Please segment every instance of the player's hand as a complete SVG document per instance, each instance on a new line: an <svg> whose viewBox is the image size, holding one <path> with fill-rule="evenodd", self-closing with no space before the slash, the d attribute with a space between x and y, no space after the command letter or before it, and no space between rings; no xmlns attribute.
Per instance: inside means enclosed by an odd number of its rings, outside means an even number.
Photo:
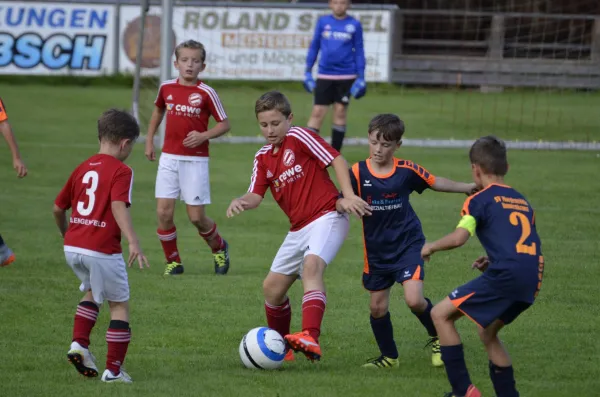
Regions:
<svg viewBox="0 0 600 397"><path fill-rule="evenodd" d="M152 140L146 140L145 147L145 155L149 161L155 161L156 159L154 144Z"/></svg>
<svg viewBox="0 0 600 397"><path fill-rule="evenodd" d="M356 99L358 99L366 95L367 88L365 80L362 78L357 78L354 82L351 88L350 92L352 96Z"/></svg>
<svg viewBox="0 0 600 397"><path fill-rule="evenodd" d="M148 268L150 267L147 259L143 253L140 247L138 242L134 242L129 244L129 251L128 266L131 267L133 263L137 260L140 270L144 268L144 264Z"/></svg>
<svg viewBox="0 0 600 397"><path fill-rule="evenodd" d="M229 206L226 213L228 218L230 218L243 212L248 205L248 203L244 200L240 198L233 199Z"/></svg>
<svg viewBox="0 0 600 397"><path fill-rule="evenodd" d="M356 195L352 197L344 198L340 199L339 203L344 212L355 215L359 219L365 216L370 216L372 213L372 209L367 202L366 202Z"/></svg>
<svg viewBox="0 0 600 397"><path fill-rule="evenodd" d="M434 252L432 248L433 245L430 243L425 243L423 247L421 252L421 256L424 260L428 262L429 261L431 256Z"/></svg>
<svg viewBox="0 0 600 397"><path fill-rule="evenodd" d="M314 90L316 86L316 84L314 80L311 72L306 72L305 74L305 78L303 84L303 85L305 89L308 93L312 93Z"/></svg>
<svg viewBox="0 0 600 397"><path fill-rule="evenodd" d="M472 195L476 193L480 190L475 183L470 183L469 186L470 186L470 190L465 194L468 196Z"/></svg>
<svg viewBox="0 0 600 397"><path fill-rule="evenodd" d="M203 143L208 140L206 134L198 132L199 131L191 131L183 141L183 145L186 147L190 148L194 148L199 146Z"/></svg>
<svg viewBox="0 0 600 397"><path fill-rule="evenodd" d="M18 178L22 178L26 176L28 172L27 168L23 161L20 159L13 159L13 167L17 173Z"/></svg>
<svg viewBox="0 0 600 397"><path fill-rule="evenodd" d="M472 265L472 269L477 269L483 272L486 270L489 264L489 258L485 256L480 256Z"/></svg>

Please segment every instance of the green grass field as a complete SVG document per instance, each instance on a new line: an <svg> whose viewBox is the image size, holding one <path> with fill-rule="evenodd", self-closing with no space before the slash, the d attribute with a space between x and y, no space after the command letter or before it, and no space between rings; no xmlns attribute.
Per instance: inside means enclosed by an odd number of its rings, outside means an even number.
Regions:
<svg viewBox="0 0 600 397"><path fill-rule="evenodd" d="M96 118L109 106L129 107L129 89L0 85L0 94L6 103L30 173L25 180L15 179L6 147L0 148L0 232L17 255L16 263L0 270L0 396L62 396L66 395L189 396L440 396L449 389L444 370L431 368L424 330L404 304L399 286L394 290L391 308L402 367L391 371L365 371L359 366L378 351L369 327L368 294L361 286L362 252L359 223L353 219L351 232L339 255L327 271L328 305L323 326L323 360L314 365L301 358L276 372L258 372L242 368L238 355L239 340L248 329L265 324L261 283L288 228L287 220L270 197L256 210L228 220L224 213L231 199L246 190L257 145L212 145L211 171L213 204L207 209L231 245L232 270L226 277L214 277L210 252L185 219L182 205L176 215L180 249L187 269L184 277L162 278L164 258L156 234L154 181L157 164L146 161L139 145L129 161L135 172L133 219L152 268L142 271L130 269L132 342L125 365L135 382L131 385L108 385L82 378L66 361L75 307L80 297L77 280L64 262L61 241L52 220L51 203L74 166L96 151ZM521 396L595 396L600 388L596 331L600 328L598 241L600 234L598 202L600 158L596 152L511 151L508 183L523 192L536 207L538 228L543 240L547 271L537 304L502 333L513 360ZM351 135L359 135L374 112L399 110L410 121L407 135L465 138L478 136L484 126L494 124L486 110L480 124L468 130L466 117L450 108L488 101L493 97L470 93L433 93L401 91L365 97L365 106L353 106ZM498 122L495 132L506 138L533 139L591 139L598 136L599 94L570 95L567 106L554 97L535 99L533 94L513 94L550 104L588 128L568 128L565 119L559 128L551 121L533 117L527 107L522 131L501 134ZM476 276L469 263L483 251L474 238L463 249L437 254L426 268L426 294L436 303L455 287ZM428 239L438 238L455 227L464 196L444 195L429 191L412 199ZM466 150L405 148L397 155L419 162L435 174L468 181L470 173ZM231 116L234 135L257 135L251 104L260 91L247 88L219 90ZM472 323L463 319L459 325L472 378L486 396L493 396L485 353ZM102 368L106 351L104 334L110 318L104 306L92 337L92 349ZM300 327L301 285L292 287L293 329ZM290 94L303 121L310 110L310 98L295 91ZM347 147L343 152L350 163L366 157L366 147ZM514 97L498 95L497 103L512 107ZM449 105L443 113L435 111L445 99Z"/></svg>

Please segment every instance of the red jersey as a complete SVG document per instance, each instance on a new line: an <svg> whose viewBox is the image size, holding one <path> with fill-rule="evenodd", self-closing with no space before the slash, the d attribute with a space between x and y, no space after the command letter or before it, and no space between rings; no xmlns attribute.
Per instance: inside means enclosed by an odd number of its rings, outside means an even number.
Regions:
<svg viewBox="0 0 600 397"><path fill-rule="evenodd" d="M166 122L164 142L162 153L178 156L184 156L184 159L191 160L190 157L209 157L209 144L208 140L196 148L188 148L183 145L183 141L191 131L205 132L208 128L208 123L211 115L218 123L228 119L222 104L215 90L199 80L195 86L180 85L178 79L164 81L159 89L155 104L158 108L166 109Z"/></svg>
<svg viewBox="0 0 600 397"><path fill-rule="evenodd" d="M272 145L265 145L256 153L250 187L248 191L263 196L269 187L275 200L290 220L292 232L298 230L325 214L336 210L336 203L339 193L326 169L340 153L329 145L323 138L309 130L298 127L292 127L285 137L278 151L274 154Z"/></svg>
<svg viewBox="0 0 600 397"><path fill-rule="evenodd" d="M70 217L70 223L64 239L65 251L71 247L102 254L121 254L121 231L112 213L111 204L115 201L121 201L130 206L133 180L133 170L114 157L103 154L96 154L79 165L73 172L65 185L55 200L55 205L64 210L72 209Z"/></svg>

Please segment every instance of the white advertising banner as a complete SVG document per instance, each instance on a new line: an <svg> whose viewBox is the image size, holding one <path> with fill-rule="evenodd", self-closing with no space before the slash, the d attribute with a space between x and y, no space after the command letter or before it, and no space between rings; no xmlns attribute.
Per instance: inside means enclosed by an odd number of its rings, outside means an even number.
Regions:
<svg viewBox="0 0 600 397"><path fill-rule="evenodd" d="M173 12L173 44L192 39L202 42L207 50L206 69L201 76L214 79L271 80L303 80L306 56L318 17L327 13L325 9L279 8L261 9L246 7L207 7L175 6ZM364 33L365 56L367 60L366 81L388 82L392 14L390 10L352 10L351 14L362 22ZM140 29L140 6L122 6L121 11L121 41L120 72L132 74L135 69L136 47ZM147 17L142 58L143 74L158 75L160 63L161 19L160 7L151 7ZM174 67L171 75L176 76L177 72ZM316 64L313 71L317 70Z"/></svg>
<svg viewBox="0 0 600 397"><path fill-rule="evenodd" d="M54 74L97 75L114 73L113 66L113 58L115 5L99 5L27 2L18 3L1 1L0 6L0 74L17 74L40 75Z"/></svg>

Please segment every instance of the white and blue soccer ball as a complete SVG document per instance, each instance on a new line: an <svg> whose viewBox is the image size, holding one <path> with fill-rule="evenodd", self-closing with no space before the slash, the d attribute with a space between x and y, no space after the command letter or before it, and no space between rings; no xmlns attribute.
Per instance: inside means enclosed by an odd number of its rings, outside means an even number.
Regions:
<svg viewBox="0 0 600 397"><path fill-rule="evenodd" d="M284 338L276 331L267 327L257 327L249 331L242 339L239 348L239 352L241 360L245 367L252 369L261 369L270 370L279 368L282 364L286 353L286 344Z"/></svg>

